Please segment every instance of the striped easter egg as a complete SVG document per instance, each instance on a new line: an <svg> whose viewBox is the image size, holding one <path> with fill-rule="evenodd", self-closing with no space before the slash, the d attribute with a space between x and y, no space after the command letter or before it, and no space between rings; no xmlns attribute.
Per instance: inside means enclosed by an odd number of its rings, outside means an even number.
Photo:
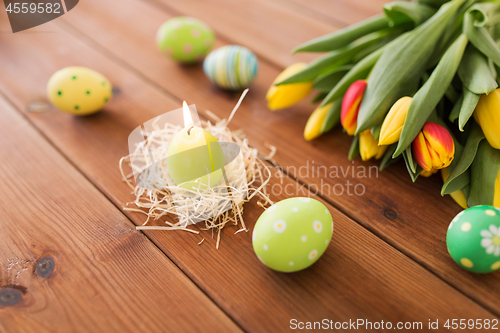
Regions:
<svg viewBox="0 0 500 333"><path fill-rule="evenodd" d="M205 59L203 64L203 68L206 75L211 81L221 88L228 90L237 90L245 88L251 84L258 72L258 61L255 55L250 50L245 47L234 45L224 46L212 51Z"/></svg>

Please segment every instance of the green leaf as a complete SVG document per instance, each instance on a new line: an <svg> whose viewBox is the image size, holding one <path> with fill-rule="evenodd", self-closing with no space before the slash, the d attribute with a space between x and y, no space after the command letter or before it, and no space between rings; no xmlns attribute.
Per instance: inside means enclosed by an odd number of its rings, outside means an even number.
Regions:
<svg viewBox="0 0 500 333"><path fill-rule="evenodd" d="M378 50L373 52L358 63L350 70L330 92L325 98L320 106L323 106L344 95L347 90L352 83L358 80L365 79L368 75L379 58L387 45Z"/></svg>
<svg viewBox="0 0 500 333"><path fill-rule="evenodd" d="M336 99L333 103L326 116L321 129L321 133L325 133L332 129L340 120L341 109L342 103L342 98Z"/></svg>
<svg viewBox="0 0 500 333"><path fill-rule="evenodd" d="M310 82L317 78L318 76L350 62L357 53L369 47L377 44L387 37L392 31L386 30L384 31L376 32L362 38L343 48L330 52L323 56L316 59L309 63L307 67L275 85L279 85L302 82Z"/></svg>
<svg viewBox="0 0 500 333"><path fill-rule="evenodd" d="M311 40L299 46L292 51L293 53L300 52L327 52L341 48L366 35L385 28L388 28L390 22L385 15L381 14L360 22L326 35Z"/></svg>
<svg viewBox="0 0 500 333"><path fill-rule="evenodd" d="M479 100L480 96L470 91L464 86L463 92L464 91L463 103L462 103L459 114L459 127L460 131L463 131L466 124L470 118Z"/></svg>
<svg viewBox="0 0 500 333"><path fill-rule="evenodd" d="M370 129L371 133L376 141L377 140L378 140L380 136L380 133L382 124L378 124Z"/></svg>
<svg viewBox="0 0 500 333"><path fill-rule="evenodd" d="M414 26L418 26L431 17L436 11L436 9L421 3L404 1L396 1L385 4L383 7L385 13L387 17L391 20L394 25L399 25L411 21L414 23Z"/></svg>
<svg viewBox="0 0 500 333"><path fill-rule="evenodd" d="M348 155L348 160L350 161L356 158L359 154L359 136L357 135L355 135L351 144Z"/></svg>
<svg viewBox="0 0 500 333"><path fill-rule="evenodd" d="M410 148L410 153L406 153L402 154L408 171L413 182L415 182L420 174L423 170L423 168L419 165L416 162L413 158L411 154L411 150Z"/></svg>
<svg viewBox="0 0 500 333"><path fill-rule="evenodd" d="M449 1L450 0L417 0L417 2L423 4L435 7L439 7L445 3Z"/></svg>
<svg viewBox="0 0 500 333"><path fill-rule="evenodd" d="M411 147L410 145L403 153L403 156L407 162L407 166L409 167L411 172L415 173L418 165L414 159L413 160Z"/></svg>
<svg viewBox="0 0 500 333"><path fill-rule="evenodd" d="M445 96L453 103L454 103L458 100L459 96L459 94L454 88L452 85L453 84L450 84L447 89L445 93Z"/></svg>
<svg viewBox="0 0 500 333"><path fill-rule="evenodd" d="M489 33L487 28L488 24L499 24L496 22L497 16L497 12L500 11L500 3L496 2L487 2L474 5L466 12L464 19L463 30L473 45L480 51L490 59L498 66L500 66L500 48ZM490 16L495 17L494 22L489 22Z"/></svg>
<svg viewBox="0 0 500 333"><path fill-rule="evenodd" d="M500 150L494 148L490 146L487 140L482 140L478 148L476 156L470 168L471 173L470 192L468 199L468 206L470 207L478 205L493 205L495 192L495 183L500 171Z"/></svg>
<svg viewBox="0 0 500 333"><path fill-rule="evenodd" d="M317 77L313 84L313 88L320 91L329 93L335 86L352 67L352 65L346 65L334 69L328 72Z"/></svg>
<svg viewBox="0 0 500 333"><path fill-rule="evenodd" d="M323 92L319 92L311 101L311 104L314 104L322 100L326 97L327 93Z"/></svg>
<svg viewBox="0 0 500 333"><path fill-rule="evenodd" d="M424 23L413 30L398 37L388 45L374 67L368 79L368 83L359 112L357 134L381 122L387 112L396 100L402 96L401 92L405 89L416 84L424 71L428 60L431 55L437 41L440 37L449 22L459 7L463 4L464 0L453 0L441 7L437 13Z"/></svg>
<svg viewBox="0 0 500 333"><path fill-rule="evenodd" d="M385 168L399 160L400 158L393 159L392 156L395 150L396 150L397 144L392 144L387 148L386 152L385 152L380 164L380 171L384 170Z"/></svg>
<svg viewBox="0 0 500 333"><path fill-rule="evenodd" d="M459 159L457 158L452 163L449 168L450 172L450 176L444 183L441 192L442 195L453 193L455 191L460 189L469 182L469 176L466 172L472 164L477 152L479 143L485 138L483 133L479 126L475 122ZM461 176L461 178L457 177Z"/></svg>
<svg viewBox="0 0 500 333"><path fill-rule="evenodd" d="M491 69L488 63L488 59L472 45L469 45L466 49L458 69L458 74L465 87L471 92L479 95L484 94L488 94L499 86L492 74Z"/></svg>
<svg viewBox="0 0 500 333"><path fill-rule="evenodd" d="M451 111L449 116L449 120L450 122L454 122L457 118L458 120L459 115L463 102L463 94L461 94L455 103Z"/></svg>
<svg viewBox="0 0 500 333"><path fill-rule="evenodd" d="M468 41L465 35L461 35L446 52L431 75L429 79L419 90L412 99L401 134L395 156L399 155L410 145L424 125L428 117L437 105L443 96L447 88L451 82L455 74Z"/></svg>

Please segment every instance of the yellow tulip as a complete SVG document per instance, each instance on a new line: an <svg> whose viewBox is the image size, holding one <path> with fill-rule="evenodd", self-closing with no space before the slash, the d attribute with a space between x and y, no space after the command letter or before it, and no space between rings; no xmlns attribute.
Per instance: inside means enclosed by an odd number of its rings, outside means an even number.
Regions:
<svg viewBox="0 0 500 333"><path fill-rule="evenodd" d="M441 169L450 165L454 157L455 148L453 139L448 131L442 126L438 124L430 122L427 122L412 143L412 152L417 162L424 170L429 171L433 169Z"/></svg>
<svg viewBox="0 0 500 333"><path fill-rule="evenodd" d="M377 140L373 136L370 130L365 130L359 134L359 148L361 157L364 162L374 157L378 159L382 158L388 146L379 146Z"/></svg>
<svg viewBox="0 0 500 333"><path fill-rule="evenodd" d="M330 103L324 106L316 108L311 115L308 120L306 124L304 132L304 136L305 140L309 141L314 139L318 137L322 134L322 127L328 112L331 108L333 103Z"/></svg>
<svg viewBox="0 0 500 333"><path fill-rule="evenodd" d="M393 105L385 118L381 128L380 136L379 141L379 145L389 145L395 143L399 140L402 130L407 113L412 100L412 97L402 97Z"/></svg>
<svg viewBox="0 0 500 333"><path fill-rule="evenodd" d="M482 94L473 114L476 121L481 127L488 142L493 148L500 149L500 88L490 92L488 95Z"/></svg>
<svg viewBox="0 0 500 333"><path fill-rule="evenodd" d="M466 209L468 208L467 203L467 201L462 191L458 190L450 194L453 200L463 208ZM442 170L441 168L441 175L444 183L447 180L450 174L447 168L443 168ZM499 183L497 177L497 184Z"/></svg>
<svg viewBox="0 0 500 333"><path fill-rule="evenodd" d="M297 63L288 67L280 74L276 78L266 94L266 99L268 102L268 108L273 111L275 110L287 108L297 103L306 97L312 89L313 82L306 82L287 84L276 86L275 84L284 80L300 71L306 67L307 63Z"/></svg>

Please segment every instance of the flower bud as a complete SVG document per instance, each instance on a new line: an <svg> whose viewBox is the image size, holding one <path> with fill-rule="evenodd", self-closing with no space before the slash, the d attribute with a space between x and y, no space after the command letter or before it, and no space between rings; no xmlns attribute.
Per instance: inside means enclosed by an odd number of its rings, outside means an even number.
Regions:
<svg viewBox="0 0 500 333"><path fill-rule="evenodd" d="M348 134L353 136L356 131L357 123L358 113L363 95L366 88L367 84L366 80L358 80L351 84L351 85L347 90L343 98L342 104L341 115L341 121L342 125Z"/></svg>
<svg viewBox="0 0 500 333"><path fill-rule="evenodd" d="M382 158L388 146L379 146L377 140L375 140L370 130L365 130L359 134L359 148L361 157L364 162L374 157L378 159Z"/></svg>
<svg viewBox="0 0 500 333"><path fill-rule="evenodd" d="M316 108L311 115L308 120L304 132L304 136L305 140L309 141L314 139L318 137L322 134L322 129L326 116L328 112L331 108L333 103L329 103L322 107Z"/></svg>
<svg viewBox="0 0 500 333"><path fill-rule="evenodd" d="M412 97L402 97L393 105L384 120L381 129L379 141L379 145L389 145L395 143L399 140L402 130L407 113L412 100Z"/></svg>
<svg viewBox="0 0 500 333"><path fill-rule="evenodd" d="M308 65L305 63L296 63L286 68L283 72L278 75L269 89L266 95L266 99L268 102L268 109L273 110L287 108L299 102L309 94L312 89L313 82L309 82L286 84L276 86L275 84L284 80L305 68Z"/></svg>
<svg viewBox="0 0 500 333"><path fill-rule="evenodd" d="M481 95L481 96L473 114L476 121L481 127L488 142L493 148L500 149L500 88L494 90L487 95L485 94Z"/></svg>
<svg viewBox="0 0 500 333"><path fill-rule="evenodd" d="M412 143L413 155L418 163L424 170L429 171L433 169L441 169L450 165L454 157L455 149L453 139L448 131L442 126L438 124L430 122L427 122Z"/></svg>

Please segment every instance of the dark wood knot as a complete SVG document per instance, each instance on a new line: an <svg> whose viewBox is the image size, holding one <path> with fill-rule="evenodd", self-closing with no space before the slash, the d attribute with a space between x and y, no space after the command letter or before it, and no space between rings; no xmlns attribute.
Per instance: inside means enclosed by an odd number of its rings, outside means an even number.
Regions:
<svg viewBox="0 0 500 333"><path fill-rule="evenodd" d="M0 306L5 306L3 307L12 306L18 303L22 299L22 295L20 291L16 289L12 288L2 288L4 289L0 289Z"/></svg>
<svg viewBox="0 0 500 333"><path fill-rule="evenodd" d="M387 209L384 209L383 214L386 218L390 220L394 220L398 218L398 213L393 210L389 208L385 208Z"/></svg>
<svg viewBox="0 0 500 333"><path fill-rule="evenodd" d="M36 271L39 276L43 278L47 278L48 277L53 273L55 265L54 260L50 257L43 257L36 262Z"/></svg>

